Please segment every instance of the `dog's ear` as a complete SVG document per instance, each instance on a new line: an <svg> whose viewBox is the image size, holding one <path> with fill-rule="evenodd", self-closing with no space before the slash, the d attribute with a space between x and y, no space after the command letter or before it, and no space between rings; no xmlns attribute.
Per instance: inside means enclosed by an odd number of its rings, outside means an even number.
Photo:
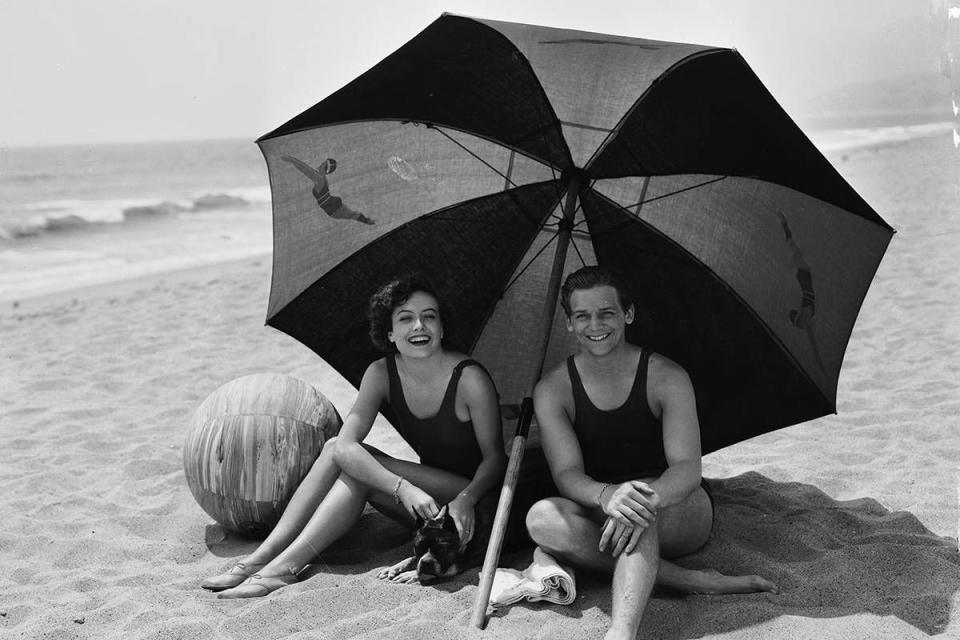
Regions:
<svg viewBox="0 0 960 640"><path fill-rule="evenodd" d="M448 513L444 513L443 526L444 529L458 534L455 523L452 517Z"/></svg>
<svg viewBox="0 0 960 640"><path fill-rule="evenodd" d="M418 515L416 515L416 521L415 525L416 529L418 529L422 528L425 523L424 519Z"/></svg>
<svg viewBox="0 0 960 640"><path fill-rule="evenodd" d="M450 518L445 505L438 512L437 516L428 520L420 520L418 517L418 523L422 526L433 529L444 529L445 521Z"/></svg>

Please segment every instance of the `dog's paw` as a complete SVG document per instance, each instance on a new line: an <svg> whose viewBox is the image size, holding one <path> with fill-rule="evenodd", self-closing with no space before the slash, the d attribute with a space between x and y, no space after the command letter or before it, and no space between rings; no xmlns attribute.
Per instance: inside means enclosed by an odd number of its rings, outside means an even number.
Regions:
<svg viewBox="0 0 960 640"><path fill-rule="evenodd" d="M391 582L399 584L413 584L419 582L417 571L415 569L398 573L389 578Z"/></svg>
<svg viewBox="0 0 960 640"><path fill-rule="evenodd" d="M396 581L397 576L416 568L416 557L411 557L389 567L382 568L378 571L377 576L380 579Z"/></svg>

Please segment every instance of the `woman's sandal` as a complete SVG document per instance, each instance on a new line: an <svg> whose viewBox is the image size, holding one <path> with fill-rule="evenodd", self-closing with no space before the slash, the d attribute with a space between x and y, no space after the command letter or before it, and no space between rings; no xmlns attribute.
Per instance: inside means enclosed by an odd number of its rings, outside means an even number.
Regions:
<svg viewBox="0 0 960 640"><path fill-rule="evenodd" d="M218 594L218 598L225 599L263 597L280 588L296 583L300 580L297 575L292 573L275 576L263 576L255 574L246 579L243 583L231 589L229 589Z"/></svg>
<svg viewBox="0 0 960 640"><path fill-rule="evenodd" d="M200 586L205 589L216 592L235 587L241 584L258 570L262 568L267 563L248 563L238 562L226 572L217 576L204 580Z"/></svg>

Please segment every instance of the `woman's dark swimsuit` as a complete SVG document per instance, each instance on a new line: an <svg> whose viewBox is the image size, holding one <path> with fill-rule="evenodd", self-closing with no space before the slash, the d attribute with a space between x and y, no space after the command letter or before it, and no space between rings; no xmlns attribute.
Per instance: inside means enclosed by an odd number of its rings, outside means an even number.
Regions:
<svg viewBox="0 0 960 640"><path fill-rule="evenodd" d="M456 416L455 407L456 392L463 369L472 365L480 367L489 376L485 369L477 361L466 359L456 365L438 411L435 415L427 418L420 418L412 414L405 400L394 356L387 356L386 361L388 373L390 407L395 418L393 423L397 431L419 456L422 464L472 479L483 458L472 420L462 421ZM499 496L499 486L480 498L476 505L477 529L474 534L474 540L487 540L496 513Z"/></svg>
<svg viewBox="0 0 960 640"><path fill-rule="evenodd" d="M650 411L647 395L647 372L650 352L644 349L641 353L633 385L626 401L619 407L609 410L598 409L587 396L572 355L566 360L573 394L575 413L573 427L581 448L585 474L602 482L618 483L633 479L660 477L668 466L663 447L663 429L661 420ZM713 506L713 497L708 483L702 478L701 483Z"/></svg>
<svg viewBox="0 0 960 640"><path fill-rule="evenodd" d="M394 424L398 432L420 457L422 464L451 472L469 479L473 476L483 457L471 420L462 421L456 416L455 407L456 392L463 368L473 365L483 368L478 362L468 359L456 364L439 409L435 415L425 418L419 418L410 411L405 399L394 356L388 356L386 360L389 382L389 402L397 419Z"/></svg>

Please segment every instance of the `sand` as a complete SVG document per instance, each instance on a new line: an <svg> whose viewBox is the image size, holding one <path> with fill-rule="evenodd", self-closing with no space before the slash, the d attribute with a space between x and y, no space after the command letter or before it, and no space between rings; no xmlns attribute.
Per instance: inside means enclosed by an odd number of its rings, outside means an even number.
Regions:
<svg viewBox="0 0 960 640"><path fill-rule="evenodd" d="M0 426L4 453L0 473L0 638L235 639L306 638L601 638L610 618L609 592L605 581L578 575L578 601L571 606L518 605L494 616L483 632L468 627L478 570L436 587L393 585L376 580L375 570L407 554L409 534L374 512L364 514L357 532L310 567L307 580L262 599L225 602L197 585L252 549L255 542L227 534L201 510L186 487L181 456L184 434L193 410L218 385L245 374L270 371L301 377L315 385L345 414L356 392L302 345L263 324L270 258L262 257L0 306ZM782 594L680 597L658 592L646 612L641 638L813 638L840 639L960 637L960 555L957 550L957 462L960 458L960 260L957 210L956 165L931 169L929 179L900 178L893 164L928 158L921 140L851 153L835 159L845 176L898 231L862 309L841 373L838 414L779 431L706 457L705 476L715 478L719 518L707 547L684 561L687 565L763 574L782 586ZM385 425L378 425L370 438L392 453L409 457L410 452ZM516 553L505 561L520 568L530 556Z"/></svg>

